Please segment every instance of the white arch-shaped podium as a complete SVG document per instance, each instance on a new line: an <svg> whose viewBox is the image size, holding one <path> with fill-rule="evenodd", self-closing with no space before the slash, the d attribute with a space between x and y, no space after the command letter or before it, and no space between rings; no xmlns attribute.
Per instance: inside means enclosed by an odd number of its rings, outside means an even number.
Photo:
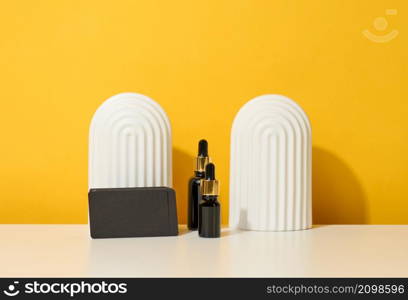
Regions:
<svg viewBox="0 0 408 300"><path fill-rule="evenodd" d="M89 176L88 180L89 188L145 187L162 186L172 187L172 154L171 129L169 119L160 105L148 97L140 94L132 93L121 93L106 100L96 111L91 122L89 136Z"/></svg>
<svg viewBox="0 0 408 300"><path fill-rule="evenodd" d="M311 126L308 118L300 106L289 98L279 95L263 95L255 98L244 105L234 119L231 135L230 190L230 211L229 222L230 226L248 230L279 231L300 230L310 228L312 224L311 199Z"/></svg>

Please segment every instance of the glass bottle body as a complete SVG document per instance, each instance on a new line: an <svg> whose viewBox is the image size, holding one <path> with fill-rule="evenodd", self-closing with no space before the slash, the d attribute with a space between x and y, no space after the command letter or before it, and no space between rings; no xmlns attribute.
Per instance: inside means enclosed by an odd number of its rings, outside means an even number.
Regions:
<svg viewBox="0 0 408 300"><path fill-rule="evenodd" d="M221 207L218 201L218 196L212 195L203 195L199 205L199 225L198 229L200 237L215 238L220 237L221 219Z"/></svg>
<svg viewBox="0 0 408 300"><path fill-rule="evenodd" d="M188 229L193 230L198 230L199 214L199 204L201 200L201 181L204 177L205 173L196 171L194 176L190 178L188 185L188 218L187 223Z"/></svg>

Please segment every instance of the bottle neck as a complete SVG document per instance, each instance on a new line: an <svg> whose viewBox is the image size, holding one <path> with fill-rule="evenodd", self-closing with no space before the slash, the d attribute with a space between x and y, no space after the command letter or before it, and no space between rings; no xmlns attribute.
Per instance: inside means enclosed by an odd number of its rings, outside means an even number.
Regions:
<svg viewBox="0 0 408 300"><path fill-rule="evenodd" d="M195 176L199 178L204 178L205 176L205 172L197 171L195 171Z"/></svg>
<svg viewBox="0 0 408 300"><path fill-rule="evenodd" d="M202 195L202 199L206 201L210 201L214 202L218 200L218 195Z"/></svg>

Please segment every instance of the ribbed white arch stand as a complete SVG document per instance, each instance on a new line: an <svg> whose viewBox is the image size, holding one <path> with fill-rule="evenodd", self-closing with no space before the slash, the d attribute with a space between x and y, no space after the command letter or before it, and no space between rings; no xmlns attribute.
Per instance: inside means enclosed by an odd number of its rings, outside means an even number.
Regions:
<svg viewBox="0 0 408 300"><path fill-rule="evenodd" d="M231 139L230 186L230 215L229 222L230 226L248 230L275 231L281 231L300 230L310 228L312 224L311 199L311 127L308 118L300 106L289 98L279 95L263 95L255 98L244 105L235 117L232 128Z"/></svg>
<svg viewBox="0 0 408 300"><path fill-rule="evenodd" d="M145 187L162 186L172 187L172 152L171 131L169 119L159 104L144 95L132 93L123 93L114 96L105 101L97 110L94 115L91 123L89 135L89 188Z"/></svg>

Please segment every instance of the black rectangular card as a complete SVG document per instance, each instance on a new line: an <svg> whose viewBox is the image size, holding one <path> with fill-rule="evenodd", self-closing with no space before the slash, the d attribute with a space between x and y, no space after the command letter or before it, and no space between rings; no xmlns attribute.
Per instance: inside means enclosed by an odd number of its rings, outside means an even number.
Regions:
<svg viewBox="0 0 408 300"><path fill-rule="evenodd" d="M90 232L92 238L105 238L138 237L169 236L178 235L178 227L175 191L167 187L142 187L140 188L104 188L90 189L88 194L89 204L89 210Z"/></svg>

